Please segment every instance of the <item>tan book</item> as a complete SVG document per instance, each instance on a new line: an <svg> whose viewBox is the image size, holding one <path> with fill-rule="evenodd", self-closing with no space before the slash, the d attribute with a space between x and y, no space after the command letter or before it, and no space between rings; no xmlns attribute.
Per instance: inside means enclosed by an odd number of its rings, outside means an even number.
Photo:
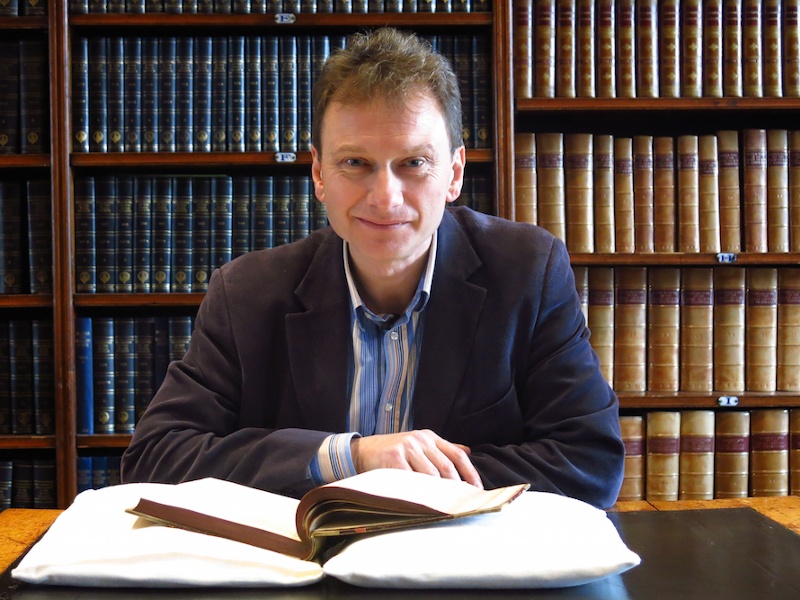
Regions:
<svg viewBox="0 0 800 600"><path fill-rule="evenodd" d="M680 12L678 0L662 0L659 5L659 97L674 98L680 97Z"/></svg>
<svg viewBox="0 0 800 600"><path fill-rule="evenodd" d="M783 97L783 92L782 21L782 8L783 0L762 0L763 30L763 92L765 97Z"/></svg>
<svg viewBox="0 0 800 600"><path fill-rule="evenodd" d="M514 174L515 196L515 221L533 224L537 224L537 184L536 161L536 148L535 133L516 133L515 138L515 170Z"/></svg>
<svg viewBox="0 0 800 600"><path fill-rule="evenodd" d="M563 98L574 98L576 94L576 84L575 80L576 66L576 0L557 0L556 11L556 97Z"/></svg>
<svg viewBox="0 0 800 600"><path fill-rule="evenodd" d="M679 491L680 431L681 412L677 411L652 411L647 414L646 433L646 501L670 501L678 499Z"/></svg>
<svg viewBox="0 0 800 600"><path fill-rule="evenodd" d="M635 57L636 63L636 96L649 98L658 97L659 91L658 56L658 0L637 0L635 17L636 39Z"/></svg>
<svg viewBox="0 0 800 600"><path fill-rule="evenodd" d="M573 266L573 272L576 289L585 323L588 323L589 288L588 277L588 267L582 266Z"/></svg>
<svg viewBox="0 0 800 600"><path fill-rule="evenodd" d="M745 244L745 252L768 252L767 217L767 134L765 129L745 129L743 133L743 152L744 156L743 167L743 220Z"/></svg>
<svg viewBox="0 0 800 600"><path fill-rule="evenodd" d="M793 130L788 132L789 164L789 211L790 233L790 252L800 252L800 130Z"/></svg>
<svg viewBox="0 0 800 600"><path fill-rule="evenodd" d="M597 24L597 96L601 98L611 98L616 97L616 4L615 0L597 0L596 20Z"/></svg>
<svg viewBox="0 0 800 600"><path fill-rule="evenodd" d="M722 0L703 0L703 18L702 37L703 41L702 58L702 81L704 97L721 97L723 93L723 66L722 51L723 47L722 28Z"/></svg>
<svg viewBox="0 0 800 600"><path fill-rule="evenodd" d="M778 317L777 362L777 389L782 391L800 392L800 269L793 267L785 267L778 270Z"/></svg>
<svg viewBox="0 0 800 600"><path fill-rule="evenodd" d="M739 133L733 130L717 131L720 220L720 242L721 252L740 253L742 246L740 168Z"/></svg>
<svg viewBox="0 0 800 600"><path fill-rule="evenodd" d="M615 239L616 253L633 253L635 249L634 222L633 158L633 138L615 138L614 143L614 209Z"/></svg>
<svg viewBox="0 0 800 600"><path fill-rule="evenodd" d="M699 251L705 253L719 253L721 248L720 227L719 185L717 136L713 135L703 135L698 137L698 213L699 235Z"/></svg>
<svg viewBox="0 0 800 600"><path fill-rule="evenodd" d="M654 224L653 231L655 252L674 252L676 248L676 186L674 144L674 139L670 136L656 136L653 141L654 160L653 165L653 214Z"/></svg>
<svg viewBox="0 0 800 600"><path fill-rule="evenodd" d="M633 137L633 177L634 199L634 240L635 252L644 253L652 253L654 249L654 220L653 211L654 207L653 154L653 136L638 135Z"/></svg>
<svg viewBox="0 0 800 600"><path fill-rule="evenodd" d="M534 96L541 98L554 98L556 93L556 0L537 0L534 4L535 9L534 16L534 34L535 44L533 54L534 66L533 70L534 76Z"/></svg>
<svg viewBox="0 0 800 600"><path fill-rule="evenodd" d="M713 387L713 268L682 268L681 282L682 286L680 340L681 344L680 357L681 391L710 392Z"/></svg>
<svg viewBox="0 0 800 600"><path fill-rule="evenodd" d="M680 268L657 268L648 269L648 278L649 292L648 297L647 372L647 390L674 392L679 391L680 375L680 331L681 319L680 286L681 272Z"/></svg>
<svg viewBox="0 0 800 600"><path fill-rule="evenodd" d="M742 50L742 67L743 95L747 97L763 97L763 45L762 26L763 22L762 7L762 0L743 0Z"/></svg>
<svg viewBox="0 0 800 600"><path fill-rule="evenodd" d="M789 459L790 467L790 495L800 495L800 409L794 408L790 410L790 455Z"/></svg>
<svg viewBox="0 0 800 600"><path fill-rule="evenodd" d="M537 163L537 224L543 227L562 240L566 242L564 152L562 133L538 133L536 137Z"/></svg>
<svg viewBox="0 0 800 600"><path fill-rule="evenodd" d="M714 267L714 361L714 389L725 395L735 394L745 390L745 341L746 291L745 268L724 267Z"/></svg>
<svg viewBox="0 0 800 600"><path fill-rule="evenodd" d="M513 18L514 22L513 39L514 92L516 98L533 98L533 51L534 47L533 20L534 0L513 0Z"/></svg>
<svg viewBox="0 0 800 600"><path fill-rule="evenodd" d="M620 422L621 434L625 449L623 480L617 501L640 501L645 499L645 418L640 415L621 415L619 418Z"/></svg>
<svg viewBox="0 0 800 600"><path fill-rule="evenodd" d="M783 92L785 97L800 97L800 0L785 0L783 6Z"/></svg>
<svg viewBox="0 0 800 600"><path fill-rule="evenodd" d="M594 212L595 234L595 251L601 253L615 253L615 238L614 203L615 199L614 182L614 141L613 136L604 134L595 134L594 139Z"/></svg>
<svg viewBox="0 0 800 600"><path fill-rule="evenodd" d="M765 267L752 267L747 269L746 342L746 390L756 392L776 392L777 336L777 269Z"/></svg>
<svg viewBox="0 0 800 600"><path fill-rule="evenodd" d="M568 250L572 253L594 253L594 238L593 139L591 134L567 133L564 137L564 160L566 223L566 241Z"/></svg>
<svg viewBox="0 0 800 600"><path fill-rule="evenodd" d="M729 412L721 411L716 414L715 425L715 498L740 498L747 497L749 488L749 459L750 413L746 411L739 411Z"/></svg>
<svg viewBox="0 0 800 600"><path fill-rule="evenodd" d="M681 0L681 97L701 97L703 88L702 57L703 42L702 19L702 0Z"/></svg>
<svg viewBox="0 0 800 600"><path fill-rule="evenodd" d="M577 4L576 49L576 91L578 97L592 98L596 96L596 51L595 28L595 0L578 0Z"/></svg>
<svg viewBox="0 0 800 600"><path fill-rule="evenodd" d="M678 159L677 163L678 205L678 250L682 252L696 253L700 251L699 230L699 176L698 153L698 135L683 135L678 137L677 145Z"/></svg>
<svg viewBox="0 0 800 600"><path fill-rule="evenodd" d="M600 369L609 385L613 385L614 359L614 324L615 320L614 277L614 269L606 267L594 267L589 270L588 278L589 288L588 326L591 332L590 342L599 359Z"/></svg>
<svg viewBox="0 0 800 600"><path fill-rule="evenodd" d="M760 409L751 411L750 460L750 496L783 496L788 495L789 485L788 477L789 457L789 411L785 409Z"/></svg>
<svg viewBox="0 0 800 600"><path fill-rule="evenodd" d="M697 500L714 499L714 483L715 413L711 410L685 410L681 412L680 425L679 491L679 500Z"/></svg>
<svg viewBox="0 0 800 600"><path fill-rule="evenodd" d="M615 311L614 354L614 389L618 392L641 392L646 390L647 309L647 270L643 267L620 267L615 269L616 285Z"/></svg>
<svg viewBox="0 0 800 600"><path fill-rule="evenodd" d="M788 132L784 129L769 129L767 133L767 228L768 252L788 252L790 247L789 238L789 181L788 158Z"/></svg>
<svg viewBox="0 0 800 600"><path fill-rule="evenodd" d="M742 67L742 21L743 15L742 0L725 0L723 7L723 91L725 96L738 97L743 96Z"/></svg>
<svg viewBox="0 0 800 600"><path fill-rule="evenodd" d="M636 96L636 58L635 54L636 46L635 39L636 35L635 18L635 0L616 0L617 13L616 18L616 96L622 98L632 98Z"/></svg>

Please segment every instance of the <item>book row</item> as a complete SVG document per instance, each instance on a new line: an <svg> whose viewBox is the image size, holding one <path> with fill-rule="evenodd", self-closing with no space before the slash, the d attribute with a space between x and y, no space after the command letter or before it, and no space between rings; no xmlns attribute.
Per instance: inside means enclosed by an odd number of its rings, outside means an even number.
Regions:
<svg viewBox="0 0 800 600"><path fill-rule="evenodd" d="M578 97L625 98L730 97L795 97L800 95L800 29L798 25L799 0L514 0L514 63L517 97L567 98Z"/></svg>
<svg viewBox="0 0 800 600"><path fill-rule="evenodd" d="M167 13L270 14L291 13L295 14L332 13L437 12L443 13L460 12L485 12L490 10L490 2L486 0L69 0L70 14L104 13Z"/></svg>
<svg viewBox="0 0 800 600"><path fill-rule="evenodd" d="M0 320L0 434L47 435L54 433L54 344L52 319L6 318Z"/></svg>
<svg viewBox="0 0 800 600"><path fill-rule="evenodd" d="M81 293L205 292L212 270L248 251L273 247L301 239L317 228L327 226L326 207L315 198L311 178L305 175L285 176L214 176L109 176L81 177L75 180L75 249L76 291ZM467 178L461 203L488 213L494 210L488 177L477 174Z"/></svg>
<svg viewBox="0 0 800 600"><path fill-rule="evenodd" d="M725 252L800 252L800 131L780 129L747 129L740 131L720 131L715 134L667 136L636 135L631 137L576 133L520 133L515 135L515 220L537 223L565 241L569 250L576 253Z"/></svg>
<svg viewBox="0 0 800 600"><path fill-rule="evenodd" d="M55 461L51 459L23 457L11 458L0 456L0 510L7 508L56 508L56 500Z"/></svg>
<svg viewBox="0 0 800 600"><path fill-rule="evenodd" d="M40 0L6 0L0 4L0 17L33 16L44 16L48 14L47 3Z"/></svg>
<svg viewBox="0 0 800 600"><path fill-rule="evenodd" d="M77 37L73 42L72 77L73 152L286 152L309 151L311 147L312 85L329 53L345 44L345 36L309 35L160 37ZM429 35L430 43L451 59L461 86L465 145L469 148L488 148L491 118L489 102L489 49L486 35Z"/></svg>
<svg viewBox="0 0 800 600"><path fill-rule="evenodd" d="M99 489L120 483L120 469L121 455L103 455L81 456L79 455L77 459L77 491L79 493L88 489Z"/></svg>
<svg viewBox="0 0 800 600"><path fill-rule="evenodd" d="M0 154L24 154L49 152L50 140L50 114L48 68L48 53L46 40L39 38L24 38L17 40L4 39L0 41Z"/></svg>
<svg viewBox="0 0 800 600"><path fill-rule="evenodd" d="M721 267L574 267L578 292L591 334L590 340L606 379L617 392L714 392L725 395L747 392L800 391L800 267Z"/></svg>
<svg viewBox="0 0 800 600"><path fill-rule="evenodd" d="M800 493L800 409L756 409L749 411L714 411L708 410L652 411L644 415L621 415L620 420L626 456L624 478L618 500L691 500L756 496L782 496Z"/></svg>
<svg viewBox="0 0 800 600"><path fill-rule="evenodd" d="M50 180L0 180L0 294L45 293L52 293L52 232Z"/></svg>
<svg viewBox="0 0 800 600"><path fill-rule="evenodd" d="M189 346L194 318L190 316L158 316L154 317L77 317L76 322L76 376L77 434L132 433L137 421L163 380L170 362L182 358Z"/></svg>

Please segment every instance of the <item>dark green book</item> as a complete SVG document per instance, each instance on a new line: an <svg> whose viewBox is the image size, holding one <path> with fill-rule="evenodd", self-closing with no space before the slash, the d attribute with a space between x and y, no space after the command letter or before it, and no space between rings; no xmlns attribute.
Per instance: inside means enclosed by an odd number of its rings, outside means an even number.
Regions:
<svg viewBox="0 0 800 600"><path fill-rule="evenodd" d="M55 431L55 415L54 400L55 392L53 320L49 318L34 318L32 322L32 350L34 429L35 435L52 435Z"/></svg>
<svg viewBox="0 0 800 600"><path fill-rule="evenodd" d="M141 142L142 134L142 38L137 36L125 37L123 42L124 78L124 95L123 99L124 121L124 151L129 152L141 152L142 148Z"/></svg>
<svg viewBox="0 0 800 600"><path fill-rule="evenodd" d="M193 177L176 177L173 207L173 230L172 281L170 291L187 293L192 291L193 276L192 272L193 262Z"/></svg>
<svg viewBox="0 0 800 600"><path fill-rule="evenodd" d="M211 104L211 150L215 152L224 152L228 150L227 139L227 110L228 60L227 56L228 50L228 40L226 36L218 36L213 38L212 47L212 81Z"/></svg>
<svg viewBox="0 0 800 600"><path fill-rule="evenodd" d="M142 42L142 88L142 115L141 119L142 131L141 149L145 152L159 152L159 88L159 69L160 65L159 56L159 39L154 37L143 37ZM152 12L148 3L148 12Z"/></svg>
<svg viewBox="0 0 800 600"><path fill-rule="evenodd" d="M84 37L73 37L72 44L71 77L72 81L71 99L72 111L72 152L89 152L89 49L88 39ZM4 77L0 77L0 90L3 84ZM4 112L0 109L0 123ZM0 103L2 100L0 91Z"/></svg>
<svg viewBox="0 0 800 600"><path fill-rule="evenodd" d="M90 176L76 178L74 186L75 251L76 292L93 293L97 291L96 275L97 271L96 258L96 227L95 204L95 178Z"/></svg>
<svg viewBox="0 0 800 600"><path fill-rule="evenodd" d="M298 97L297 38L289 35L280 38L279 81L280 141L280 151L293 153L298 151Z"/></svg>
<svg viewBox="0 0 800 600"><path fill-rule="evenodd" d="M0 154L14 154L19 152L19 123L20 119L19 104L19 41L0 41Z"/></svg>
<svg viewBox="0 0 800 600"><path fill-rule="evenodd" d="M471 36L466 34L458 34L453 37L453 64L455 73L458 79L462 103L462 134L465 148L474 148L473 129L473 105L474 107L472 84L472 43ZM486 90L480 92L485 94Z"/></svg>
<svg viewBox="0 0 800 600"><path fill-rule="evenodd" d="M115 268L116 276L114 292L129 293L133 291L133 280L134 276L133 265L134 231L134 178L130 176L119 176L115 180L117 198L116 207L116 225L117 229L115 253L116 264Z"/></svg>
<svg viewBox="0 0 800 600"><path fill-rule="evenodd" d="M192 270L193 274L191 292L203 292L207 290L210 273L211 253L211 210L214 179L210 177L197 177L194 182L192 200L193 222L192 243L193 265Z"/></svg>
<svg viewBox="0 0 800 600"><path fill-rule="evenodd" d="M107 130L108 136L107 151L112 152L121 152L125 150L125 84L124 41L122 37L112 37L108 39L107 92Z"/></svg>
<svg viewBox="0 0 800 600"><path fill-rule="evenodd" d="M310 151L311 147L312 79L312 40L310 35L299 35L297 39L297 50L298 54L297 67L297 83L298 95L297 99L298 111L298 128L297 133L298 137L297 146L298 151Z"/></svg>
<svg viewBox="0 0 800 600"><path fill-rule="evenodd" d="M158 76L159 102L158 106L159 114L159 133L158 152L176 152L176 110L177 100L176 96L177 86L177 41L175 37L164 37L159 40L159 71Z"/></svg>
<svg viewBox="0 0 800 600"><path fill-rule="evenodd" d="M19 53L20 75L19 81L20 149L23 154L50 152L50 114L47 46L43 40L35 39L22 39L19 43Z"/></svg>
<svg viewBox="0 0 800 600"><path fill-rule="evenodd" d="M26 181L28 255L29 289L32 294L52 293L53 285L52 243L53 239L50 181L45 179L36 179Z"/></svg>
<svg viewBox="0 0 800 600"><path fill-rule="evenodd" d="M481 34L472 35L472 94L473 116L472 128L473 134L473 148L491 148L491 115L490 96L487 92L491 87L489 42L486 36Z"/></svg>
<svg viewBox="0 0 800 600"><path fill-rule="evenodd" d="M193 150L197 152L207 152L211 151L212 93L212 38L208 36L196 37L194 42L193 107L193 129L194 135Z"/></svg>
<svg viewBox="0 0 800 600"><path fill-rule="evenodd" d="M134 179L134 210L133 261L132 265L133 279L133 291L137 293L147 293L151 291L152 271L151 253L152 249L152 205L153 177L139 176Z"/></svg>
<svg viewBox="0 0 800 600"><path fill-rule="evenodd" d="M108 47L108 38L89 38L89 85L88 89L89 107L89 151L94 152L107 152L108 148L108 62L109 58Z"/></svg>
<svg viewBox="0 0 800 600"><path fill-rule="evenodd" d="M22 223L21 210L23 201L21 183L16 180L0 181L0 294L18 294L23 293L23 282Z"/></svg>
<svg viewBox="0 0 800 600"><path fill-rule="evenodd" d="M109 175L100 175L95 178L95 208L97 285L95 290L99 293L111 293L116 291L117 273L116 259L117 243L117 194L115 178Z"/></svg>
<svg viewBox="0 0 800 600"><path fill-rule="evenodd" d="M278 37L273 35L263 36L262 43L261 77L262 81L262 151L267 152L280 152L280 128L279 89L279 46Z"/></svg>
<svg viewBox="0 0 800 600"><path fill-rule="evenodd" d="M110 434L115 432L115 378L114 329L114 319L110 317L93 317L92 323L93 394L94 398L94 434Z"/></svg>
<svg viewBox="0 0 800 600"><path fill-rule="evenodd" d="M194 127L194 39L190 37L179 37L177 41L176 69L177 73L176 92L176 124L175 128L176 138L176 152L194 152Z"/></svg>
<svg viewBox="0 0 800 600"><path fill-rule="evenodd" d="M166 176L155 177L152 205L152 265L153 279L151 283L151 292L170 292L173 238L173 218L174 178Z"/></svg>
<svg viewBox="0 0 800 600"><path fill-rule="evenodd" d="M211 212L212 221L211 234L211 260L210 267L211 271L230 261L232 256L232 179L228 177L215 177L213 181Z"/></svg>
<svg viewBox="0 0 800 600"><path fill-rule="evenodd" d="M245 39L245 150L249 152L260 152L262 148L262 121L261 96L262 88L261 65L262 41L261 36L250 36Z"/></svg>
<svg viewBox="0 0 800 600"><path fill-rule="evenodd" d="M136 359L134 317L114 317L114 399L115 405L114 414L115 420L114 433L133 433L135 424L135 383Z"/></svg>
<svg viewBox="0 0 800 600"><path fill-rule="evenodd" d="M227 99L226 103L227 111L227 125L228 151L235 152L243 152L245 148L245 37L240 35L229 36L228 45Z"/></svg>

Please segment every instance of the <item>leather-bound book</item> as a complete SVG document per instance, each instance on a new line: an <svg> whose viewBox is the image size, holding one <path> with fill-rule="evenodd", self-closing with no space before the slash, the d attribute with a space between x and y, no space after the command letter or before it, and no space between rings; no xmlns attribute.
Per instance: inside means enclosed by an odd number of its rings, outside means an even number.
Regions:
<svg viewBox="0 0 800 600"><path fill-rule="evenodd" d="M789 197L788 148L788 132L784 129L769 129L767 133L767 224L768 252L788 252L790 247L789 240Z"/></svg>
<svg viewBox="0 0 800 600"><path fill-rule="evenodd" d="M762 0L743 0L742 41L742 63L743 95L747 97L763 97L763 34L762 30L763 24Z"/></svg>
<svg viewBox="0 0 800 600"><path fill-rule="evenodd" d="M720 222L718 152L717 137L713 135L703 135L698 137L698 184L699 192L698 196L699 208L698 220L699 226L699 251L705 253L720 253Z"/></svg>
<svg viewBox="0 0 800 600"><path fill-rule="evenodd" d="M597 24L597 96L603 98L611 98L616 97L616 0L597 0L596 16Z"/></svg>
<svg viewBox="0 0 800 600"><path fill-rule="evenodd" d="M723 0L704 0L702 10L703 14L702 37L703 41L702 56L702 73L703 97L721 97L723 88L722 63L723 43L722 24L722 10Z"/></svg>
<svg viewBox="0 0 800 600"><path fill-rule="evenodd" d="M658 69L658 0L637 0L636 5L635 23L636 33L635 57L636 71L636 96L646 98L658 97L659 84Z"/></svg>
<svg viewBox="0 0 800 600"><path fill-rule="evenodd" d="M535 133L516 133L515 138L515 170L514 174L515 196L515 221L533 224L537 224L537 184L536 161L536 146Z"/></svg>
<svg viewBox="0 0 800 600"><path fill-rule="evenodd" d="M513 37L514 94L516 98L533 98L533 50L534 46L533 25L534 0L513 0L513 18L514 22Z"/></svg>
<svg viewBox="0 0 800 600"><path fill-rule="evenodd" d="M723 91L725 96L738 97L743 96L742 67L742 0L725 0L723 7Z"/></svg>
<svg viewBox="0 0 800 600"><path fill-rule="evenodd" d="M682 269L681 350L681 391L710 392L713 388L713 268L691 268L687 267Z"/></svg>
<svg viewBox="0 0 800 600"><path fill-rule="evenodd" d="M800 130L792 130L788 132L789 184L789 210L790 236L790 252L800 252Z"/></svg>
<svg viewBox="0 0 800 600"><path fill-rule="evenodd" d="M777 389L782 391L800 392L800 269L793 267L784 267L779 269L778 276L778 319L777 342Z"/></svg>
<svg viewBox="0 0 800 600"><path fill-rule="evenodd" d="M633 156L632 138L623 137L614 139L614 212L616 252L621 253L633 253L635 249L634 224Z"/></svg>
<svg viewBox="0 0 800 600"><path fill-rule="evenodd" d="M677 147L678 151L677 171L678 193L678 251L695 253L700 251L699 240L699 179L698 156L698 135L683 135L678 137Z"/></svg>
<svg viewBox="0 0 800 600"><path fill-rule="evenodd" d="M659 97L674 98L680 97L680 6L679 0L663 0L659 3L659 22L658 26L659 36Z"/></svg>
<svg viewBox="0 0 800 600"><path fill-rule="evenodd" d="M743 196L745 251L750 252L768 252L767 222L767 131L762 129L745 129L743 133Z"/></svg>
<svg viewBox="0 0 800 600"><path fill-rule="evenodd" d="M653 169L653 223L654 252L674 252L676 248L676 182L675 169L674 138L670 136L656 136L653 141L654 156Z"/></svg>
<svg viewBox="0 0 800 600"><path fill-rule="evenodd" d="M594 138L594 161L594 215L595 237L595 251L599 253L615 253L615 224L614 213L615 209L614 166L614 141L613 136L605 134L596 134Z"/></svg>
<svg viewBox="0 0 800 600"><path fill-rule="evenodd" d="M543 227L562 240L566 242L565 201L564 148L562 133L538 133L536 137L537 163L537 213L538 225Z"/></svg>
<svg viewBox="0 0 800 600"><path fill-rule="evenodd" d="M742 247L741 206L740 165L739 136L738 132L734 130L717 131L719 202L720 234L720 251L736 253L740 252Z"/></svg>
<svg viewBox="0 0 800 600"><path fill-rule="evenodd" d="M616 16L616 96L622 98L634 98L636 94L636 62L635 53L636 47L635 0L616 0L617 11Z"/></svg>
<svg viewBox="0 0 800 600"><path fill-rule="evenodd" d="M678 499L679 491L680 431L681 415L680 411L652 411L647 414L646 433L646 501L669 501Z"/></svg>
<svg viewBox="0 0 800 600"><path fill-rule="evenodd" d="M680 284L681 272L680 268L667 267L648 269L649 291L648 315L647 390L652 391L662 391L675 392L679 390L680 323Z"/></svg>
<svg viewBox="0 0 800 600"><path fill-rule="evenodd" d="M575 74L576 70L576 0L557 0L556 9L556 97L563 98L574 98L576 94Z"/></svg>
<svg viewBox="0 0 800 600"><path fill-rule="evenodd" d="M713 309L714 319L714 389L723 394L743 392L745 388L745 278L746 270L741 267L714 267L714 305Z"/></svg>
<svg viewBox="0 0 800 600"><path fill-rule="evenodd" d="M715 423L715 493L714 498L739 498L748 496L749 471L750 411L719 411L716 416Z"/></svg>
<svg viewBox="0 0 800 600"><path fill-rule="evenodd" d="M789 494L789 409L759 409L751 411L750 468L750 496L784 496Z"/></svg>
<svg viewBox="0 0 800 600"><path fill-rule="evenodd" d="M614 315L615 311L614 294L614 269L607 267L593 267L589 269L588 278L589 291L588 304L588 325L591 332L590 342L599 359L601 371L609 385L613 385L614 361Z"/></svg>
<svg viewBox="0 0 800 600"><path fill-rule="evenodd" d="M701 97L703 92L702 53L703 48L702 13L702 0L681 0L681 97Z"/></svg>
<svg viewBox="0 0 800 600"><path fill-rule="evenodd" d="M714 492L714 436L715 414L713 410L685 410L681 412L680 427L679 489L679 500L693 500L712 499Z"/></svg>
<svg viewBox="0 0 800 600"><path fill-rule="evenodd" d="M783 78L782 71L783 67L782 16L782 10L783 0L763 0L762 12L763 24L763 92L765 97L783 97Z"/></svg>
<svg viewBox="0 0 800 600"><path fill-rule="evenodd" d="M776 391L777 337L777 269L765 267L752 267L747 269L746 343L746 390L756 392L772 392Z"/></svg>
<svg viewBox="0 0 800 600"><path fill-rule="evenodd" d="M556 0L537 0L534 4L535 10L533 18L535 46L533 52L534 96L541 98L555 98L556 82Z"/></svg>
<svg viewBox="0 0 800 600"><path fill-rule="evenodd" d="M654 203L653 159L653 136L638 135L633 137L633 175L634 197L634 238L635 252L642 253L650 253L654 251L654 226L653 207Z"/></svg>
<svg viewBox="0 0 800 600"><path fill-rule="evenodd" d="M597 48L596 41L595 0L577 0L576 27L576 93L578 97L587 97L592 98L596 96L596 58Z"/></svg>
<svg viewBox="0 0 800 600"><path fill-rule="evenodd" d="M568 250L572 253L594 253L594 213L593 138L592 134L568 133L564 135L564 165L566 221L566 241Z"/></svg>
<svg viewBox="0 0 800 600"><path fill-rule="evenodd" d="M622 438L625 448L623 482L618 497L618 501L640 501L645 499L645 456L644 451L645 439L645 418L641 415L621 415L619 418Z"/></svg>
<svg viewBox="0 0 800 600"><path fill-rule="evenodd" d="M795 495L800 495L800 409L794 408L790 410L790 455L789 459L790 463L790 494Z"/></svg>
<svg viewBox="0 0 800 600"><path fill-rule="evenodd" d="M624 391L643 392L646 388L647 310L647 269L643 267L620 267L615 269L616 289L614 347L614 389L619 392Z"/></svg>
<svg viewBox="0 0 800 600"><path fill-rule="evenodd" d="M784 0L783 7L783 95L787 97L800 97L800 0Z"/></svg>

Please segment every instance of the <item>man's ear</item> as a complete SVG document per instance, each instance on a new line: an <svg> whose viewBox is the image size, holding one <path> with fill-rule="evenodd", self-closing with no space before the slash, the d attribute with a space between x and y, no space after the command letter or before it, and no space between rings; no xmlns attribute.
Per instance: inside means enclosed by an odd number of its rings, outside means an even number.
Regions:
<svg viewBox="0 0 800 600"><path fill-rule="evenodd" d="M319 201L323 203L325 202L324 195L324 188L321 170L321 163L319 154L315 146L311 145L312 165L312 177L315 195Z"/></svg>
<svg viewBox="0 0 800 600"><path fill-rule="evenodd" d="M454 152L452 167L453 174L448 191L447 202L451 203L458 199L461 193L464 181L465 168L466 164L466 155L465 148L463 145Z"/></svg>

